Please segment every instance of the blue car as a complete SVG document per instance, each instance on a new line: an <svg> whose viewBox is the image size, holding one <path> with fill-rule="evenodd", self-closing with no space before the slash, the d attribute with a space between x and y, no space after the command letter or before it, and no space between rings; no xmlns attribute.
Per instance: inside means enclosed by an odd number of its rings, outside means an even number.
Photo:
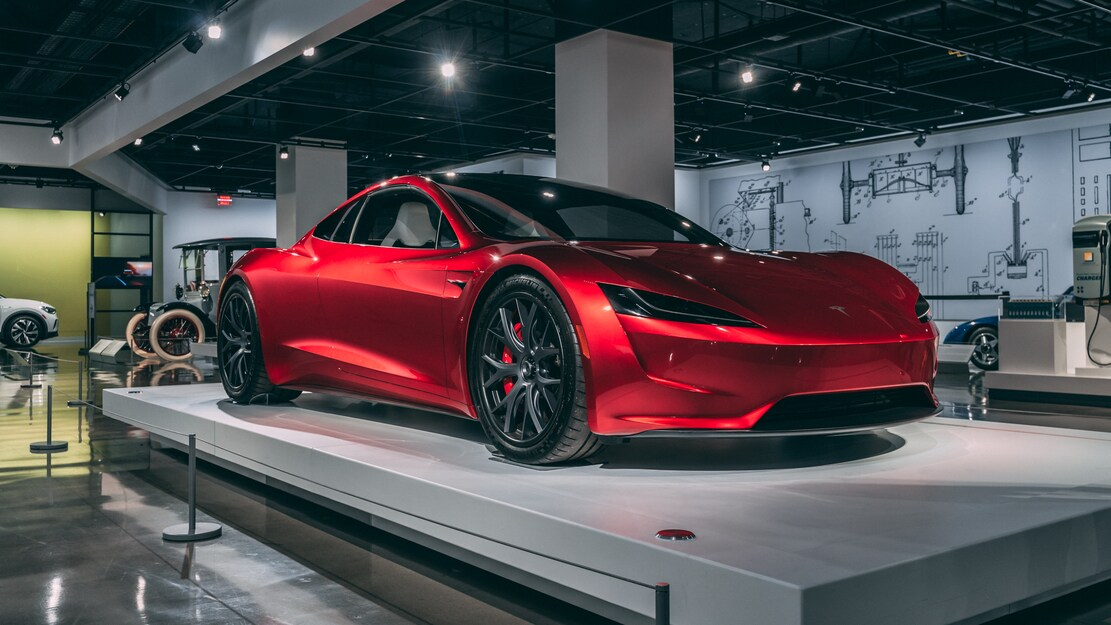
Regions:
<svg viewBox="0 0 1111 625"><path fill-rule="evenodd" d="M984 370L997 370L999 365L998 336L998 330L999 316L993 315L971 320L963 323L954 328L947 334L943 342L947 344L970 344L974 346L970 359L973 364Z"/></svg>
<svg viewBox="0 0 1111 625"><path fill-rule="evenodd" d="M993 371L998 369L999 363L998 338L999 316L993 315L978 318L962 323L948 333L943 342L947 344L970 344L975 346L969 360L980 369ZM1056 301L1061 303L1073 301L1073 287L1069 286Z"/></svg>

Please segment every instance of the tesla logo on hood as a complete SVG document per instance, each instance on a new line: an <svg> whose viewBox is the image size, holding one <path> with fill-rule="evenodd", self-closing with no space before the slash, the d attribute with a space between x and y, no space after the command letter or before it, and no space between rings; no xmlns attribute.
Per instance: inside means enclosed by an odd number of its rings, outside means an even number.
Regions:
<svg viewBox="0 0 1111 625"><path fill-rule="evenodd" d="M845 315L846 316L850 316L846 311L844 307L842 306L829 306L829 309L839 312Z"/></svg>

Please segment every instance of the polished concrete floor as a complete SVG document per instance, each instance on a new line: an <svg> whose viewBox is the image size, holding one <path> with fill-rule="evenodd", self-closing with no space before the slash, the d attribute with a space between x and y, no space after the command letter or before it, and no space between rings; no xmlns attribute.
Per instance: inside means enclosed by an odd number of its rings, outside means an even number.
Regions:
<svg viewBox="0 0 1111 625"><path fill-rule="evenodd" d="M32 368L42 388L23 388L29 368L21 358L0 350L0 620L1 624L154 623L472 623L605 624L606 620L296 498L203 463L198 478L198 520L222 523L222 537L193 545L163 542L162 529L185 521L185 457L179 452L159 449L144 432L66 402L80 398L98 406L103 388L191 383L216 380L208 359L173 366L155 362L87 367L75 344L52 340L40 346ZM1111 431L1111 410L1057 405L990 404L976 375L946 374L939 378L938 395L946 404L946 417ZM997 620L992 625L1090 625L1111 623L1111 585L1110 581ZM49 455L30 454L28 444L46 439L46 388L53 387L53 439L69 442L68 452Z"/></svg>

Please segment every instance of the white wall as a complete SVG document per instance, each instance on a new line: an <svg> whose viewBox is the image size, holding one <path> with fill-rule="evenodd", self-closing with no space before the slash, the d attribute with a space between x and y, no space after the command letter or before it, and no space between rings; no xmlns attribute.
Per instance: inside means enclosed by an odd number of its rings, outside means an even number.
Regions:
<svg viewBox="0 0 1111 625"><path fill-rule="evenodd" d="M837 249L867 253L899 268L928 295L993 295L1007 290L1015 297L1056 295L1072 284L1071 224L1085 215L1107 214L1111 198L1111 112L1098 112L1054 120L1056 130L1039 120L930 137L921 149L908 140L773 162L773 169L765 174L755 164L703 171L701 223L739 248L814 251ZM996 301L970 303L944 302L935 306L940 317L961 318L996 313ZM963 204L960 200L959 181L963 181Z"/></svg>
<svg viewBox="0 0 1111 625"><path fill-rule="evenodd" d="M155 292L155 300L174 301L173 287L183 279L179 266L180 250L173 250L173 246L183 243L210 238L238 236L251 236L274 237L276 233L276 206L274 200L235 198L231 207L217 207L214 193L167 193L168 202L163 219L163 249L162 253L163 289L161 296Z"/></svg>

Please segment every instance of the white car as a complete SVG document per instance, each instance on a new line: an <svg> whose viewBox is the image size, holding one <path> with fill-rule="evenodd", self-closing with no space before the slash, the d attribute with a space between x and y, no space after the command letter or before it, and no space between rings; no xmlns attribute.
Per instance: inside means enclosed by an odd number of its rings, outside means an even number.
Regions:
<svg viewBox="0 0 1111 625"><path fill-rule="evenodd" d="M0 294L0 342L13 348L22 349L30 348L42 340L58 336L59 322L56 309L45 302L33 300L9 298Z"/></svg>

